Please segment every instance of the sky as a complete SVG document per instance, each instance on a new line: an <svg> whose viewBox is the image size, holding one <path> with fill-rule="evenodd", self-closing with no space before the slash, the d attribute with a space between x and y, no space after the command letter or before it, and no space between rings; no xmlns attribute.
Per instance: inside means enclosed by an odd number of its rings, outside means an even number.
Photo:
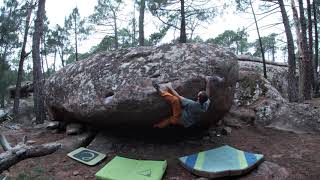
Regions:
<svg viewBox="0 0 320 180"><path fill-rule="evenodd" d="M198 35L203 39L213 38L224 32L226 30L235 30L245 27L249 34L249 42L253 42L257 39L257 35L251 11L247 13L235 13L235 7L230 7L224 11L223 15L218 15L208 24L204 24L194 32L194 37ZM57 24L63 26L65 17L69 15L76 6L79 10L81 17L88 17L94 12L94 7L98 2L95 0L46 0L46 14L50 22L49 26L53 28ZM79 52L82 53L88 52L91 48L99 43L103 38L105 34L97 33L92 33L85 41L81 41L79 45ZM145 37L147 37L152 33L153 33L159 24L151 14L147 13L145 16ZM259 27L263 27L268 24L273 23L282 22L281 15L279 12L269 17L263 19L263 21L259 21ZM133 0L124 0L125 4L122 14L131 19L133 15ZM261 36L266 36L273 32L280 33L284 33L283 25L280 25L271 29L267 29L261 28L260 32ZM166 37L160 43L165 43L169 42L173 39L179 37L179 31L174 32L173 30L167 33ZM260 0L253 0L254 4L254 8L257 14L262 13L259 9ZM119 26L127 26L127 20L123 18L123 22L119 22ZM49 64L53 64L53 58L49 56ZM213 0L218 5L224 0ZM137 19L139 15L137 10L135 13ZM257 20L265 15L258 15ZM0 5L3 5L3 0L0 0ZM285 37L280 35L279 39L283 39ZM280 62L284 62L281 58Z"/></svg>
<svg viewBox="0 0 320 180"><path fill-rule="evenodd" d="M239 28L251 26L248 28L250 36L249 40L254 41L257 37L254 25L250 24L254 23L252 14L248 13L232 14L236 10L233 8L229 8L231 9L222 16L218 16L209 24L205 24L204 26L197 29L194 36L198 35L204 39L215 37L220 34L227 30L236 30ZM78 7L81 17L87 17L93 13L94 7L97 4L95 0L47 0L46 5L46 12L50 22L50 25L53 26L57 24L63 25L64 20L66 15L67 16L70 14L73 8ZM85 41L80 44L80 52L83 53L89 50L92 46L97 44L100 42L104 35L96 33L90 37ZM154 30L156 22L151 22L152 18L150 14L146 14L145 21L146 28L145 29L145 36L148 37ZM264 19L264 24L260 24L261 27L267 23L274 22L279 22L280 14ZM133 0L125 0L126 6L126 12L132 15L133 11ZM276 30L261 30L261 36L265 36ZM175 33L167 33L171 35L164 38L163 43L171 41L173 39L172 35ZM258 10L258 3L255 3L255 9ZM277 31L283 31L282 26ZM180 32L175 32L176 36L178 36ZM138 12L136 12L136 18L138 18Z"/></svg>

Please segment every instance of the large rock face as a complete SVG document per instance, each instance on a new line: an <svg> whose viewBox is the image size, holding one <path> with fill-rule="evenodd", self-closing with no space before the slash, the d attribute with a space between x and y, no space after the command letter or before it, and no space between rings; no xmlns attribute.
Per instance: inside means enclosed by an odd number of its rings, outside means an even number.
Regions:
<svg viewBox="0 0 320 180"><path fill-rule="evenodd" d="M260 125L271 127L277 129L289 131L297 133L316 133L320 132L320 114L319 109L320 107L318 103L313 104L309 102L305 102L304 104L298 103L289 103L275 87L258 72L252 71L239 71L239 80L236 87L235 97L235 101L234 105L231 109L230 114L235 117L247 122L250 121ZM279 82L286 78L284 77L279 77Z"/></svg>
<svg viewBox="0 0 320 180"><path fill-rule="evenodd" d="M287 90L288 86L288 74L288 69L287 65L280 63L276 63L268 62L272 64L266 64L267 77L272 86L276 88L281 94L284 98L287 98L288 96ZM243 55L239 55L238 57L239 61L239 67L240 71L244 71L255 72L261 75L263 75L263 68L262 59L257 58L255 57Z"/></svg>
<svg viewBox="0 0 320 180"><path fill-rule="evenodd" d="M150 47L142 47L134 49L124 49L108 53L101 53L82 61L71 64L62 69L47 80L45 86L45 100L52 116L55 120L66 121L74 121L88 123L100 126L110 126L114 125L129 126L135 125L142 126L149 126L170 115L171 108L156 92L152 85L152 80L155 80L161 84L169 84L174 88L182 95L188 98L194 99L198 91L205 89L205 79L201 76L218 76L224 79L222 82L213 80L211 88L214 91L211 97L212 102L207 113L204 116L205 119L215 122L223 117L225 113L229 110L232 104L235 85L238 78L238 63L235 55L231 52L225 49L212 45L206 44L179 44L177 45L164 45L156 48Z"/></svg>

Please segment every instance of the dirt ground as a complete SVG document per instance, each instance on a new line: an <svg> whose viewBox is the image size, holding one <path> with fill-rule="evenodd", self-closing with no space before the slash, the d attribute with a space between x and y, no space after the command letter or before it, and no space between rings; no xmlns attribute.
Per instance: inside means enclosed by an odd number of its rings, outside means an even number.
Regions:
<svg viewBox="0 0 320 180"><path fill-rule="evenodd" d="M94 179L94 174L116 155L140 159L164 159L168 160L168 166L163 179L168 180L191 180L199 178L193 175L184 169L178 164L177 157L225 145L229 145L244 150L264 154L266 160L277 164L287 169L290 175L287 179L319 179L320 175L320 157L319 153L320 147L320 135L304 134L295 134L262 127L257 127L250 125L246 125L241 128L232 130L231 134L227 135L209 135L209 131L195 132L190 134L173 137L170 135L157 136L129 135L119 136L110 134L110 138L114 140L108 158L96 166L90 167L77 162L67 157L65 152L59 151L53 154L47 156L25 160L10 168L9 175L10 179L19 179L23 180L34 179L42 180L49 179L55 179L60 180L69 179L73 180L90 179ZM42 129L24 129L5 132L11 142L16 142L20 140L23 135L28 135L29 139L37 141L34 144L39 144L47 142L51 142L66 137L63 133L58 134ZM250 174L243 177L235 177L227 179L236 179L250 177Z"/></svg>

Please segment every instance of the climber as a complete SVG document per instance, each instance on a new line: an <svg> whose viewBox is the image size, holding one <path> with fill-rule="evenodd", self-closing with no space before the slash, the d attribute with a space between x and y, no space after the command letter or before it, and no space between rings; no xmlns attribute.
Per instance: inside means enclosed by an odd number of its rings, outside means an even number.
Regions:
<svg viewBox="0 0 320 180"><path fill-rule="evenodd" d="M170 117L163 120L153 126L153 127L158 128L162 128L166 127L170 125L178 125L182 126L186 128L190 127L194 125L200 121L201 115L204 112L206 112L209 106L210 102L209 98L211 95L210 89L210 85L211 77L205 77L206 81L206 91L200 91L197 96L197 102L179 95L171 86L165 86L166 90L161 90L160 86L154 81L151 83L160 95L162 97L171 104L172 111L172 115Z"/></svg>

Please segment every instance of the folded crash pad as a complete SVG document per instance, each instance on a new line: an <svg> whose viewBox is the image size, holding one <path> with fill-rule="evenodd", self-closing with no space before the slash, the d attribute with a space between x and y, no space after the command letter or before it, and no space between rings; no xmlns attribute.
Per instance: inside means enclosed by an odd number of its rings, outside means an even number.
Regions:
<svg viewBox="0 0 320 180"><path fill-rule="evenodd" d="M95 165L106 157L106 155L95 151L93 150L82 147L79 148L67 154L70 158L74 159L87 165L93 166L94 165Z"/></svg>
<svg viewBox="0 0 320 180"><path fill-rule="evenodd" d="M167 162L165 161L140 160L130 159L118 156L114 157L109 163L96 173L95 175L98 180L161 180L167 166Z"/></svg>
<svg viewBox="0 0 320 180"><path fill-rule="evenodd" d="M234 148L226 145L221 147L197 153L179 158L180 164L188 170L197 175L209 178L215 178L227 176L231 176L244 174L248 172L260 164L263 160L264 156L260 154L256 154L243 151Z"/></svg>

